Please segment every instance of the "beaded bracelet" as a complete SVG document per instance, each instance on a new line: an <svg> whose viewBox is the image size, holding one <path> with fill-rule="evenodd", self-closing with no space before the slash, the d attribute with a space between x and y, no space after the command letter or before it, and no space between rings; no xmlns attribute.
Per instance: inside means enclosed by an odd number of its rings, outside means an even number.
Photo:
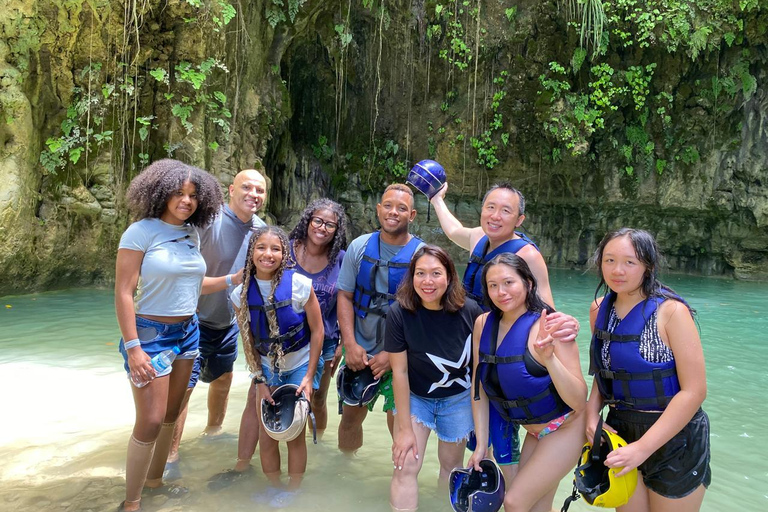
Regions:
<svg viewBox="0 0 768 512"><path fill-rule="evenodd" d="M126 351L135 347L140 346L141 342L138 338L137 338L124 342L124 347Z"/></svg>

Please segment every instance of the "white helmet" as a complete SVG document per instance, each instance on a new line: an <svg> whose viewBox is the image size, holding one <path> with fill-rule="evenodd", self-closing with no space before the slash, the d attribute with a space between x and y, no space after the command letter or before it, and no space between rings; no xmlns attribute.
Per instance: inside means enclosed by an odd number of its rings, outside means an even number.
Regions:
<svg viewBox="0 0 768 512"><path fill-rule="evenodd" d="M260 400L260 416L267 433L273 440L290 442L302 434L308 415L312 421L314 443L317 444L316 435L315 417L311 410L310 404L304 392L297 396L298 385L290 384L285 384L275 389L271 394L274 405L264 399Z"/></svg>

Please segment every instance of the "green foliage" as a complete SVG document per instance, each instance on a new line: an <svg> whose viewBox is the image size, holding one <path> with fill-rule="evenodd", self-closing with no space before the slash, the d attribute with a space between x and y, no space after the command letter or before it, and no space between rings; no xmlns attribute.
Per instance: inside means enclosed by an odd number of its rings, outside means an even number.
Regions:
<svg viewBox="0 0 768 512"><path fill-rule="evenodd" d="M281 22L286 22L290 19L290 23L294 23L299 10L306 2L306 0L269 0L266 4L266 18L271 27L274 28Z"/></svg>
<svg viewBox="0 0 768 512"><path fill-rule="evenodd" d="M505 9L505 15L509 23L514 23L518 13L518 8L515 6Z"/></svg>
<svg viewBox="0 0 768 512"><path fill-rule="evenodd" d="M328 162L332 161L334 154L334 149L328 145L328 138L321 134L318 138L318 145L312 145L313 152L316 158L320 160L324 160Z"/></svg>
<svg viewBox="0 0 768 512"><path fill-rule="evenodd" d="M487 128L477 137L470 137L471 146L476 150L477 154L476 162L488 169L492 169L500 162L495 152L499 149L496 140L496 134L503 128L503 115L500 108L503 100L507 97L507 93L504 88L509 75L508 71L501 71L492 81L494 85L498 87L493 94L491 104L490 114L492 116ZM509 144L509 133L501 133L499 138L505 147Z"/></svg>
<svg viewBox="0 0 768 512"><path fill-rule="evenodd" d="M339 41L341 48L345 48L352 40L352 34L348 31L346 26L342 24L338 24L334 26L335 31L338 35Z"/></svg>

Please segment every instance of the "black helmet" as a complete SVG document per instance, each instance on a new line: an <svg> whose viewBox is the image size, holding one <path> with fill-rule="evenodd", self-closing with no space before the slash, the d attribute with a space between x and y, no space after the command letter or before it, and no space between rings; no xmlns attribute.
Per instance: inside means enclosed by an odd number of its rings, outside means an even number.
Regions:
<svg viewBox="0 0 768 512"><path fill-rule="evenodd" d="M484 459L480 462L481 472L477 472L473 467L467 468L457 468L451 471L449 479L449 490L452 509L456 512L497 512L503 506L505 491L505 482L500 469L496 463L489 459Z"/></svg>
<svg viewBox="0 0 768 512"><path fill-rule="evenodd" d="M300 396L295 395L299 387L292 384L285 384L274 390L271 395L274 402L274 405L262 399L260 403L261 413L261 418L267 433L271 438L280 441L291 441L300 435L309 416L312 421L314 443L317 445L315 419L308 400L303 392Z"/></svg>
<svg viewBox="0 0 768 512"><path fill-rule="evenodd" d="M339 407L341 412L342 404L358 407L362 407L368 404L376 397L379 386L379 379L374 378L372 370L366 366L363 370L357 371L353 371L345 365L341 365L337 377L337 387L339 398Z"/></svg>

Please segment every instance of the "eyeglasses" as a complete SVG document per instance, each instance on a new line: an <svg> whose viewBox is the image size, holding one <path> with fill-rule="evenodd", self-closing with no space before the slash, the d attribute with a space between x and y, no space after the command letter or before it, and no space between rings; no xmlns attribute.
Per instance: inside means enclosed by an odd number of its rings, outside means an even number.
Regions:
<svg viewBox="0 0 768 512"><path fill-rule="evenodd" d="M338 229L338 224L330 221L326 221L319 217L312 217L311 222L312 226L316 228L320 228L321 226L325 226L326 231L330 232L334 232Z"/></svg>

